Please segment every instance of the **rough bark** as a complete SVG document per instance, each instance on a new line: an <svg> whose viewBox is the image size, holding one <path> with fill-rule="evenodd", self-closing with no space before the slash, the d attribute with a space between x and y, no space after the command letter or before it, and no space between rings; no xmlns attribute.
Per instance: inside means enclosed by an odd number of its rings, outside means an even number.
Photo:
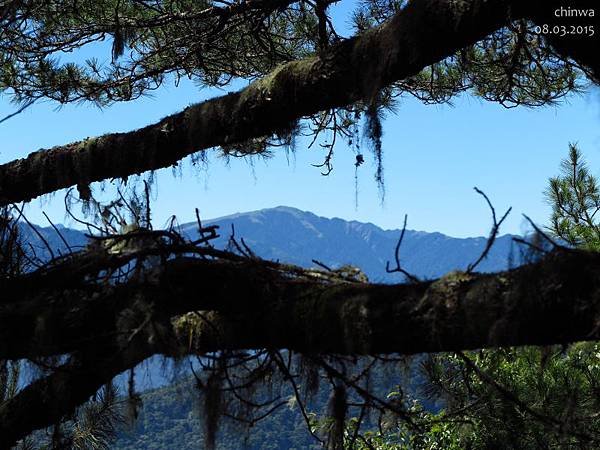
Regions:
<svg viewBox="0 0 600 450"><path fill-rule="evenodd" d="M30 385L14 398L0 407L0 448L6 448L35 428L50 425L60 416L70 412L118 373L157 353L172 356L229 349L285 348L312 354L360 354L437 352L501 346L562 344L600 338L600 254L580 251L556 251L539 262L497 274L471 274L453 272L437 280L415 284L385 285L298 278L255 261L215 261L182 257L151 270L143 280L133 280L100 295L74 287L70 293L55 283L56 278L31 280L13 292L26 298L4 303L0 312L0 358L19 358L71 353L71 361L55 373ZM200 320L194 310L204 311Z"/></svg>
<svg viewBox="0 0 600 450"><path fill-rule="evenodd" d="M0 204L24 201L67 187L112 178L120 178L173 165L186 156L198 151L216 146L235 143L289 129L290 125L300 118L329 108L347 105L362 99L370 99L378 89L393 82L416 74L424 68L451 55L460 49L474 43L517 18L524 17L545 22L555 6L564 6L561 1L479 0L460 1L424 0L412 3L385 24L360 36L343 41L320 56L285 64L241 91L191 106L154 124L132 132L111 134L32 153L27 158L0 165ZM596 52L598 38L553 39L563 54L575 56L580 62L598 70ZM591 0L580 0L570 6L593 7Z"/></svg>
<svg viewBox="0 0 600 450"><path fill-rule="evenodd" d="M99 291L83 288L36 284L17 293L30 298L3 304L0 310L0 359L32 358L74 352L87 348L96 340L100 343L107 339L120 342L145 322L167 323L175 317L195 310L216 311L216 320L228 325L219 341L213 335L196 349L202 353L221 349L288 348L306 352L366 354L396 352L405 354L459 350L496 346L564 343L597 338L599 334L600 280L600 254L566 250L551 254L542 261L509 271L493 274L471 274L453 272L437 280L410 284L388 285L348 282L324 282L317 279L299 279L252 261L245 262L215 261L183 257L170 261L163 267L154 269L142 280L133 280L116 287Z"/></svg>

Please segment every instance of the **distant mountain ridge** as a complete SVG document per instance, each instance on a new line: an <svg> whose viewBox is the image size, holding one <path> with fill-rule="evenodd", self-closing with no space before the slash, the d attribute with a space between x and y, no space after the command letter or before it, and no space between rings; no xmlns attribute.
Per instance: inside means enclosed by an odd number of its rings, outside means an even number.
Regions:
<svg viewBox="0 0 600 450"><path fill-rule="evenodd" d="M305 267L314 266L313 258L333 268L348 264L361 268L372 282L402 282L398 274L389 274L385 272L386 261L393 263L395 247L401 230L385 230L371 223L320 217L312 213L285 206L273 208L235 214L205 221L205 225L219 225L219 238L212 242L217 248L225 248L234 226L236 238L242 238L257 255L267 259L296 264ZM406 230L400 253L403 268L421 278L436 278L450 271L464 269L480 255L487 241L486 237L456 238L439 233ZM514 235L505 235L497 238L495 245L478 268L480 272L491 272L506 270L510 256ZM67 251L65 243L52 227L35 227L56 253ZM82 231L57 226L68 244L76 249L86 244L87 239ZM40 257L48 258L50 254L40 236L24 224L22 229L30 237L32 246L40 253ZM191 222L180 226L182 233L191 239L198 236L197 223Z"/></svg>
<svg viewBox="0 0 600 450"><path fill-rule="evenodd" d="M401 230L385 230L371 223L320 217L312 213L284 206L251 212L241 213L206 221L206 224L218 224L221 237L214 243L218 247L224 247L231 233L231 224L235 226L235 233L238 238L242 237L252 250L263 258L296 264L305 267L314 266L312 260L316 259L332 267L350 264L360 267L373 282L401 282L397 274L389 274L385 272L386 261L394 262L394 250ZM455 238L439 233L406 230L400 252L401 262L404 268L414 275L424 278L436 278L452 270L465 269L468 264L476 260L486 245L487 237ZM490 272L506 270L514 236L505 235L499 237L486 259L478 266L479 271ZM191 237L197 236L197 224L190 223L181 226L183 233Z"/></svg>

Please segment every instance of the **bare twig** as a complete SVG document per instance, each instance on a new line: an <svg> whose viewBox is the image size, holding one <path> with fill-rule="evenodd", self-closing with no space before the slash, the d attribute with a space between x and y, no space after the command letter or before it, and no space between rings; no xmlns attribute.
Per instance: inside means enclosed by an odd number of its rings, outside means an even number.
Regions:
<svg viewBox="0 0 600 450"><path fill-rule="evenodd" d="M560 248L563 249L567 249L567 248L559 244L544 232L535 224L531 218L524 214L523 215L524 217L532 227L536 233L550 243L554 249Z"/></svg>
<svg viewBox="0 0 600 450"><path fill-rule="evenodd" d="M40 239L48 251L52 259L56 258L55 254L48 242L45 238L39 231L36 226L31 223L23 212L23 206L20 210L18 206L14 205L13 207L19 212L22 218Z"/></svg>
<svg viewBox="0 0 600 450"><path fill-rule="evenodd" d="M66 247L69 251L69 253L73 253L73 249L64 237L63 235L60 231L50 219L46 213L42 212L45 217L55 231Z"/></svg>
<svg viewBox="0 0 600 450"><path fill-rule="evenodd" d="M492 215L493 222L488 239L486 245L484 249L476 261L468 265L466 272L471 274L479 264L488 256L489 252L493 246L498 233L500 227L511 211L512 207L510 206L498 222L495 210L491 202L485 193L476 187L473 187L475 191L482 196L483 196L489 207L491 211Z"/></svg>
<svg viewBox="0 0 600 450"><path fill-rule="evenodd" d="M316 435L312 429L311 422L307 412L304 404L301 398L300 392L298 386L288 368L285 364L281 355L277 352L274 359L276 363L284 375L284 378L289 381L294 393L295 398L308 429L311 435L319 442L324 446L325 443L320 437Z"/></svg>
<svg viewBox="0 0 600 450"><path fill-rule="evenodd" d="M69 199L72 198L72 194L73 188L70 188L65 196L64 201L66 213L76 222L82 225L86 226L90 235L92 234L91 230L94 229L101 234L106 234L105 230L101 228L90 222L82 220L77 217L72 213L71 208L69 203Z"/></svg>
<svg viewBox="0 0 600 450"><path fill-rule="evenodd" d="M233 223L231 225L231 234L228 242L229 246L236 250L238 253L246 258L255 258L254 254L245 243L242 237L242 245L239 244L235 237L235 227Z"/></svg>
<svg viewBox="0 0 600 450"><path fill-rule="evenodd" d="M332 272L333 272L333 268L332 270L330 267L323 263L315 259L312 259L312 261L313 263L327 271Z"/></svg>
<svg viewBox="0 0 600 450"><path fill-rule="evenodd" d="M420 281L418 277L415 276L404 269L402 267L400 263L400 248L405 234L407 223L407 216L405 213L403 227L395 249L395 257L396 267L390 270L390 264L388 260L386 263L386 273L394 273L398 272L401 273L411 281L411 282L416 283Z"/></svg>
<svg viewBox="0 0 600 450"><path fill-rule="evenodd" d="M241 238L240 238L242 246L243 246L246 252L251 258L255 258L257 257L255 253L252 250L246 243L243 237Z"/></svg>
<svg viewBox="0 0 600 450"><path fill-rule="evenodd" d="M35 99L30 100L23 105L14 112L9 114L4 117L0 119L0 123L2 123L17 115L21 113L34 104L37 100L37 98L33 98Z"/></svg>
<svg viewBox="0 0 600 450"><path fill-rule="evenodd" d="M555 250L570 251L569 247L561 245L554 240L550 237L535 224L531 218L524 214L523 215L524 217L532 227L535 232L534 236L541 237L551 245L551 250ZM551 251L542 245L538 245L539 243L532 242L532 241L524 238L514 237L513 241L528 247L532 249L542 255L546 254Z"/></svg>

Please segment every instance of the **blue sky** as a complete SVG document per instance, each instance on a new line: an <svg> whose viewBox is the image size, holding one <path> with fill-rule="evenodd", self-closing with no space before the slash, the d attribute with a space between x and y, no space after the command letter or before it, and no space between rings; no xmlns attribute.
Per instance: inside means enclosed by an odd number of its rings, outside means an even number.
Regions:
<svg viewBox="0 0 600 450"><path fill-rule="evenodd" d="M569 142L577 142L588 160L593 173L600 174L600 95L597 90L578 96L571 96L556 107L508 109L465 95L456 100L453 106L426 106L411 98L401 99L397 114L385 119L383 144L386 196L382 205L373 176L375 168L370 154L365 152L366 162L359 172L358 208L355 204L353 153L342 144L337 147L334 171L326 178L312 164L322 162L323 154L317 149L307 149L307 142L299 139L295 156L276 149L273 159L247 161L233 158L228 164L211 151L206 170L192 169L189 162L183 165L181 176L173 177L171 168L158 172L153 212L156 225L163 225L171 214L176 214L182 223L193 220L195 206L206 219L233 213L283 205L309 210L319 215L372 222L385 228L400 228L404 214L408 214L410 229L441 232L460 237L488 234L491 219L485 203L472 189L475 185L486 192L498 210L513 206L513 212L501 231L515 233L523 232L523 212L544 225L550 212L543 195L549 177L557 174L560 160L566 156ZM21 114L0 125L0 163L7 162L36 150L110 132L131 130L151 123L190 104L228 91L201 90L191 82L184 82L179 87L167 86L150 97L126 104L117 104L103 110L84 105L68 105L58 109L51 103L38 103ZM42 209L56 222L72 225L64 216L63 191L30 203L27 209L30 220L43 224ZM8 98L0 98L0 118L14 110ZM343 18L347 10L338 10L337 19Z"/></svg>

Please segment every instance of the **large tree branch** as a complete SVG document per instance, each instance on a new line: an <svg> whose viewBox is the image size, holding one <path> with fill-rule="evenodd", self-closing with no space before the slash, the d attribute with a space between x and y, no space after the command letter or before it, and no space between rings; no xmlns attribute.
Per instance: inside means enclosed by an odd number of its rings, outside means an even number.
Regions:
<svg viewBox="0 0 600 450"><path fill-rule="evenodd" d="M180 257L149 271L146 277L101 290L38 284L17 293L29 297L4 304L0 310L0 358L12 359L36 357L76 352L108 340L123 344L132 332L145 323L167 323L175 317L197 310L213 311L221 333L220 338L212 334L197 335L202 343L196 350L200 352L248 348L289 348L304 352L366 354L396 352L405 354L459 350L497 346L564 343L600 337L600 254L566 250L551 254L540 262L497 274L476 274L452 273L436 281L397 285L385 285L340 281L331 282L309 277L289 277L288 272L256 261L219 261Z"/></svg>
<svg viewBox="0 0 600 450"><path fill-rule="evenodd" d="M0 449L10 449L33 431L53 425L60 424L62 419L88 400L103 386L120 373L140 363L155 352L149 352L152 347L147 342L147 336L144 332L125 349L116 349L112 346L88 349L87 353L72 356L69 361L55 370L52 374L35 381L19 392L17 396L3 403L0 407ZM146 341L142 347L135 345L144 338Z"/></svg>
<svg viewBox="0 0 600 450"><path fill-rule="evenodd" d="M216 146L242 142L248 139L287 130L293 122L305 116L330 108L343 106L363 99L370 100L378 89L393 82L416 74L424 68L453 54L458 50L476 42L515 19L523 17L545 20L555 6L563 6L560 1L478 0L461 1L435 0L413 1L387 23L360 36L343 41L319 56L285 64L241 91L194 105L157 123L132 132L111 134L32 153L28 157L0 166L0 204L23 201L63 188L111 178L117 178L170 166L194 152ZM570 38L568 47L562 49L564 54L576 56L581 63L596 67L597 63L593 49L598 39ZM577 5L588 6L592 0L578 0Z"/></svg>
<svg viewBox="0 0 600 450"><path fill-rule="evenodd" d="M116 375L154 354L177 356L187 353L199 354L228 349L285 348L312 354L359 354L440 352L500 346L561 344L600 338L600 254L573 250L561 250L551 254L539 262L497 274L470 274L455 272L432 282L397 285L385 285L325 280L318 277L290 277L290 266L279 267L254 260L218 261L180 257L150 271L142 282L133 279L101 295L76 289L69 292L60 287L52 295L52 286L33 286L27 291L30 298L4 304L0 316L1 343L0 358L17 358L70 353L71 361L51 375L30 385L14 398L0 407L0 448L12 444L34 428L50 425L64 414L70 412ZM44 297L52 306L43 307ZM80 298L77 305L71 297Z"/></svg>

